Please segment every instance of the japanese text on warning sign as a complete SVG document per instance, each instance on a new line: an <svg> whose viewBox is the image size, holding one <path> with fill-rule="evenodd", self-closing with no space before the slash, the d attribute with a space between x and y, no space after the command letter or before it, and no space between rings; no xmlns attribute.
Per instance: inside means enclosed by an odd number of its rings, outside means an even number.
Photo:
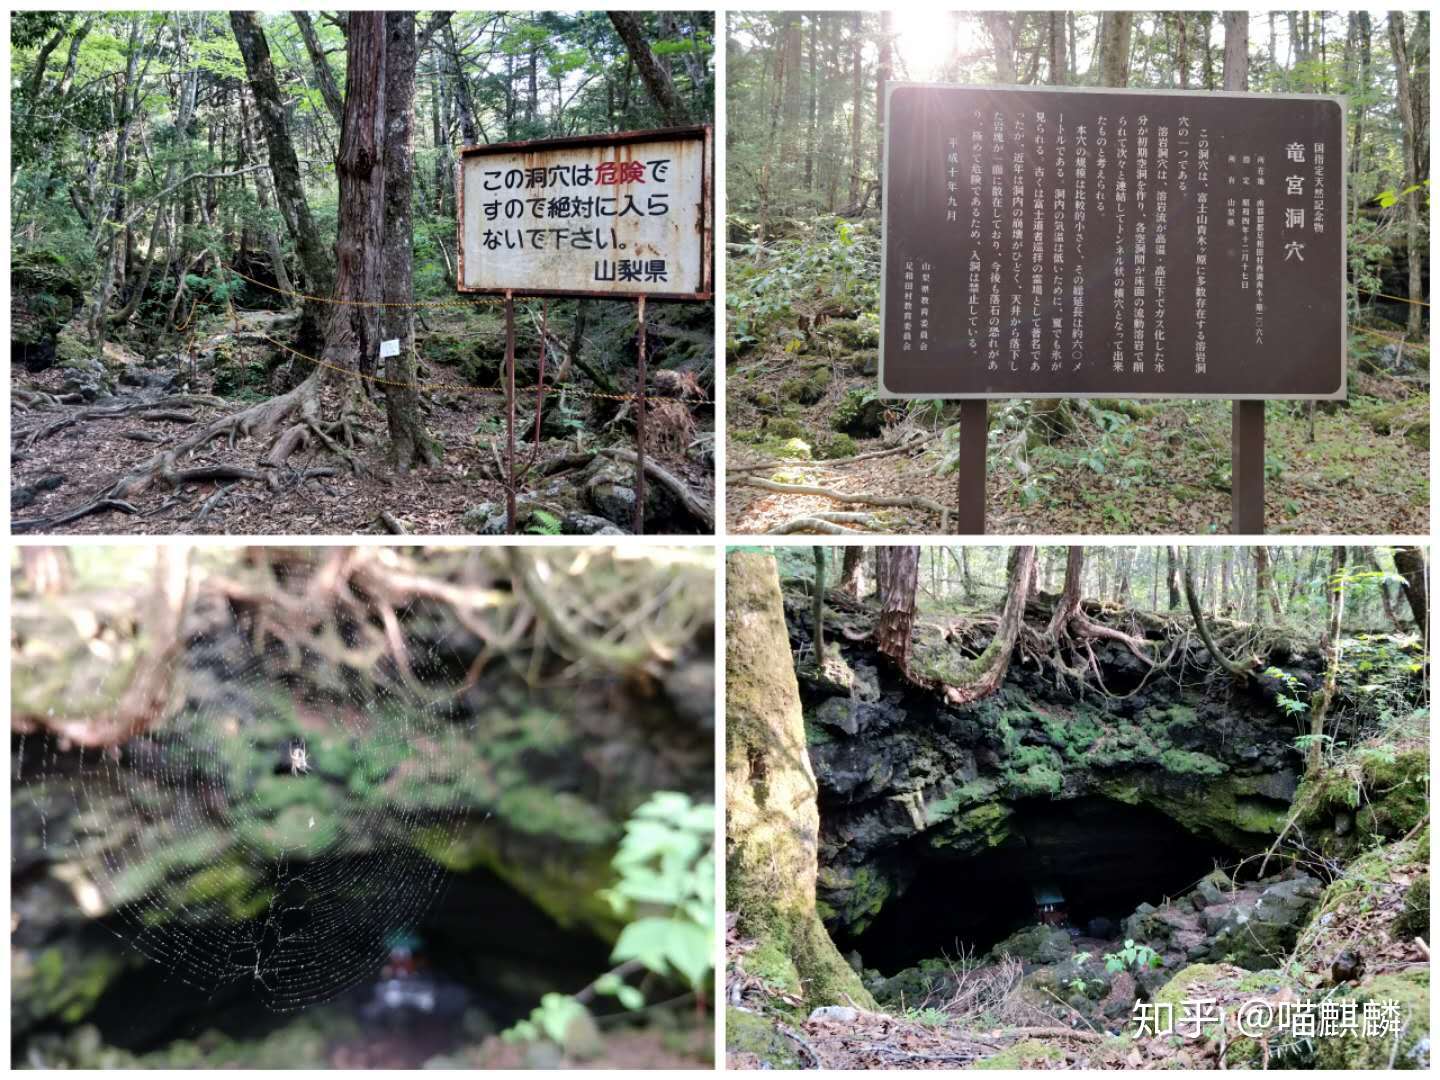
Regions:
<svg viewBox="0 0 1440 1080"><path fill-rule="evenodd" d="M463 152L460 177L461 291L539 295L596 295L704 298L710 294L709 137L703 127L467 148Z"/></svg>

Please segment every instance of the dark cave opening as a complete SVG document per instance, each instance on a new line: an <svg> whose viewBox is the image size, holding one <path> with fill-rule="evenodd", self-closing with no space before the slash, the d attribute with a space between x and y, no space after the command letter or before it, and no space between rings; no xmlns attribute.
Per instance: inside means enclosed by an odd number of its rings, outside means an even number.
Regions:
<svg viewBox="0 0 1440 1080"><path fill-rule="evenodd" d="M1059 892L1066 925L1082 934L1107 939L1119 936L1121 923L1142 901L1155 904L1185 891L1215 866L1234 863L1236 854L1213 839L1197 836L1158 811L1096 796L1072 800L1024 800L1016 803L1009 841L981 855L959 860L932 849L922 836L896 855L907 886L888 901L872 924L859 935L836 934L841 951L859 950L865 966L889 975L927 959L973 952L977 957L1015 931L1041 922L1036 897L1045 892Z"/></svg>
<svg viewBox="0 0 1440 1080"><path fill-rule="evenodd" d="M476 1009L496 1031L527 1015L544 991L576 991L609 966L609 945L583 929L562 927L532 901L487 869L450 874L420 923L404 937L405 955L393 951L385 965L391 976L378 969L342 995L313 1008L352 1014L366 1031L397 1031L416 1046L416 1064L435 1053L445 1052L462 1038L462 1014ZM269 1010L254 984L242 978L201 994L162 965L130 955L136 966L114 980L88 1019L97 1027L105 1044L140 1053L160 1049L179 1038L196 1039L213 1030L235 1039L257 1040L292 1022L297 1013ZM96 923L83 936L94 948L115 947L113 933L128 934L125 928L104 929ZM371 929L357 924L357 937Z"/></svg>

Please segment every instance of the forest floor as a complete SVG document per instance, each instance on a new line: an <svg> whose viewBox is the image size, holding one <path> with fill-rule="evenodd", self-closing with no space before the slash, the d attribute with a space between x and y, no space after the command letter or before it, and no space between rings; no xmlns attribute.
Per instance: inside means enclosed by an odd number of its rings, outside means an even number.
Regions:
<svg viewBox="0 0 1440 1080"><path fill-rule="evenodd" d="M423 379L443 386L422 395L425 427L442 448L440 465L402 477L389 465L383 391L378 386L360 403L360 417L373 437L354 450L360 473L320 447L295 453L270 484L230 479L184 484L173 489L158 483L133 502L135 513L102 510L45 531L82 534L356 534L389 532L383 513L411 534L451 534L477 531L464 514L483 503L504 507L504 487L495 477L496 449L504 447L504 396L467 384L462 373L441 365L457 362L456 340L468 336L467 315L426 316L430 330L416 332ZM102 366L56 366L34 374L12 366L12 521L46 519L88 502L132 468L209 422L263 399L270 390L245 384L223 396L216 384L239 370L244 378L295 364L297 378L308 374L308 362L287 356L257 334L286 338L273 312L246 312L233 330L221 329L197 346L198 363L179 354L147 360L124 345L107 345ZM236 466L257 470L273 439L269 437L214 441L180 463L183 468ZM702 501L713 501L713 474L704 461L651 446L649 458L682 480ZM609 443L633 450L633 427L628 422L608 433L543 441L536 464ZM551 477L541 506L595 515L578 490L571 495ZM516 451L522 464L531 448L523 417L533 417L533 403L522 397ZM183 392L199 399L175 408L165 400ZM76 394L77 376L101 392ZM551 388L546 409L556 409L559 397ZM628 531L630 521L613 523Z"/></svg>
<svg viewBox="0 0 1440 1080"><path fill-rule="evenodd" d="M733 533L763 533L815 512L869 512L873 517L859 532L938 533L943 521L934 510L844 504L820 495L773 491L746 484L745 476L854 493L918 497L955 510L956 476L940 467L952 445L938 434L953 418L922 420L893 409L866 434L855 434L842 451L847 457L885 450L908 438L931 437L911 450L836 464L818 458L838 418L874 400L875 375L858 373L856 358L833 358L821 368L803 351L748 356L730 365L727 407L727 525ZM1021 452L1025 434L1007 428L1006 403L992 403L987 486L987 531L996 534L1210 534L1230 531L1230 403L1221 401L1155 402L1142 419L1108 412L1104 431L1082 415L1073 433ZM1315 408L1313 441L1304 403L1272 402L1266 410L1266 530L1278 534L1422 534L1428 529L1429 392L1412 381L1351 372L1349 402ZM797 380L807 368L824 372L823 394L809 405L793 400ZM744 473L748 466L775 461L775 467Z"/></svg>

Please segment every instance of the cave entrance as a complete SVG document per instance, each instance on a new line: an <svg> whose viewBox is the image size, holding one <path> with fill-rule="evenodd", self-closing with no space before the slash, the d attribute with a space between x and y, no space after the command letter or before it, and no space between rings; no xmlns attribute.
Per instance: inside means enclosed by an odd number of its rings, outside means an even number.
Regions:
<svg viewBox="0 0 1440 1080"><path fill-rule="evenodd" d="M1158 903L1185 891L1218 864L1234 861L1234 853L1212 839L1197 836L1160 812L1096 797L1065 801L1026 800L1016 803L1010 840L996 849L968 859L954 859L932 849L920 838L898 854L900 876L911 883L887 904L871 926L860 935L836 935L841 950L858 949L866 966L889 975L926 959L971 952L980 955L1017 930L1043 922L1066 925L1086 936L1109 938L1119 934L1120 923L1142 902Z"/></svg>

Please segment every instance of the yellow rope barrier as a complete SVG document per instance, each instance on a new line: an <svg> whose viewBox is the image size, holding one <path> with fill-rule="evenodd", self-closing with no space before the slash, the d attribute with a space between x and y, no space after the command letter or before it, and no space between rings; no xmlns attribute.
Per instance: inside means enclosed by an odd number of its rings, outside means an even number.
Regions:
<svg viewBox="0 0 1440 1080"><path fill-rule="evenodd" d="M443 390L466 394L505 396L505 387L498 386L479 387L461 383L423 381L407 382L366 373L311 356L257 330L249 330L248 333L316 366L379 385L432 391ZM583 390L549 383L544 390L580 397L625 402L635 400L639 395L632 393L618 394ZM713 400L673 397L646 392L646 401L667 400L695 406L716 404ZM238 312L227 300L227 304L235 332L241 332ZM540 386L517 387L516 394L535 392ZM418 360L422 358L412 348L412 354Z"/></svg>
<svg viewBox="0 0 1440 1080"><path fill-rule="evenodd" d="M1391 294L1378 293L1355 286L1356 291L1367 295L1391 300L1416 306L1428 307L1431 306L1429 302L1412 300L1408 298L1396 296Z"/></svg>

